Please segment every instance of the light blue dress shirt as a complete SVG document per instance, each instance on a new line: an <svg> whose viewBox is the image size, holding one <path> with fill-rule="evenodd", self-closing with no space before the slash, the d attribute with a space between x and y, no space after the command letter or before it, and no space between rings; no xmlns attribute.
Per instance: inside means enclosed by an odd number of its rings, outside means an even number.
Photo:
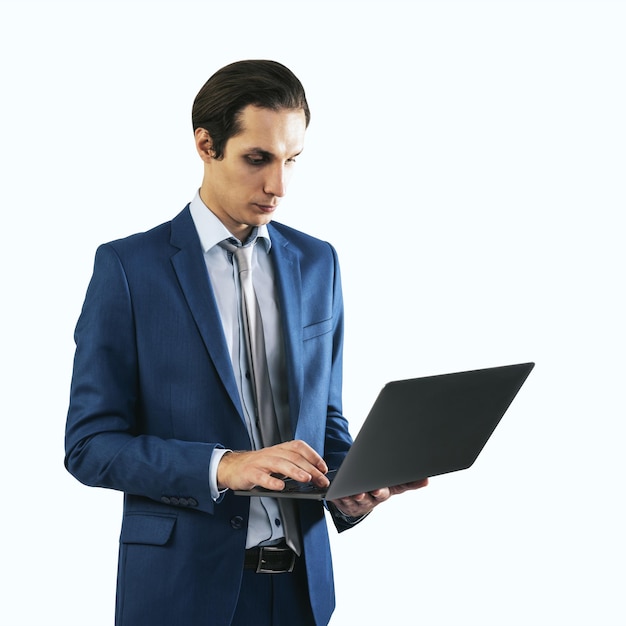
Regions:
<svg viewBox="0 0 626 626"><path fill-rule="evenodd" d="M191 215L200 239L209 276L217 303L250 437L254 448L262 447L260 434L254 418L254 397L251 382L246 375L248 368L242 332L239 279L230 254L219 246L219 242L233 237L219 219L206 206L197 192L190 205ZM262 319L270 380L278 421L289 420L287 391L285 376L285 354L277 300L273 266L269 257L271 242L266 225L257 229L258 242L254 247L252 263L252 276ZM275 543L284 537L279 509L275 499L253 497L251 503L246 548L266 543ZM209 479L212 496L216 500L221 496L217 486L217 467L226 449L217 449L210 460Z"/></svg>

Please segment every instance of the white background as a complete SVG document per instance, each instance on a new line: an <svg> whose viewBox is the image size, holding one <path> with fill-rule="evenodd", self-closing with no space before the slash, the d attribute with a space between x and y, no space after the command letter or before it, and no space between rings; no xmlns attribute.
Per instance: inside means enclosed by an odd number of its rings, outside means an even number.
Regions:
<svg viewBox="0 0 626 626"><path fill-rule="evenodd" d="M357 529L339 536L331 530L339 604L331 625L524 626L617 626L626 624L624 513L624 229L626 145L626 4L620 1L396 1L66 2L0 1L0 162L3 434L1 445L3 543L0 623L7 626L103 626L112 624L121 495L81 486L63 469L63 434L73 351L73 335L98 243L145 229L171 218L190 200L202 177L189 120L192 100L204 81L223 64L244 58L272 58L290 66L305 84L313 117L295 179L277 219L333 242L341 258L346 306L344 409L356 433L373 399L386 380L533 360L538 365L475 465L465 472L433 479L428 489L393 499Z"/></svg>

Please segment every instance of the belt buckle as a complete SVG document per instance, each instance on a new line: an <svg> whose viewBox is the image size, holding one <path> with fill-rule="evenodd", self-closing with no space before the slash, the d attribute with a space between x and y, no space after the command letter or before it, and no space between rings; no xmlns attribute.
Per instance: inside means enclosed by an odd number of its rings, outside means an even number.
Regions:
<svg viewBox="0 0 626 626"><path fill-rule="evenodd" d="M296 554L291 549L273 546L263 546L259 548L259 555L256 573L289 573L293 571L295 564ZM264 557L266 553L277 553L279 552L284 553L288 552L290 554L291 558L288 568L272 569L265 566L267 562Z"/></svg>

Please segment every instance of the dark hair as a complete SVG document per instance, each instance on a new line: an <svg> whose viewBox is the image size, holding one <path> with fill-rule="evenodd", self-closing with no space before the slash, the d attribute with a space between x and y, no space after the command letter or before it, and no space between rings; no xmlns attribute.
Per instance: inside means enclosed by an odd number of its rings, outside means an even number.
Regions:
<svg viewBox="0 0 626 626"><path fill-rule="evenodd" d="M288 109L303 109L308 127L310 119L310 113L303 86L297 77L286 67L278 62L267 60L245 60L230 64L217 71L204 85L195 98L192 109L192 121L194 132L198 127L207 130L211 138L214 158L222 159L226 142L241 131L240 118L241 111L249 105L275 110Z"/></svg>

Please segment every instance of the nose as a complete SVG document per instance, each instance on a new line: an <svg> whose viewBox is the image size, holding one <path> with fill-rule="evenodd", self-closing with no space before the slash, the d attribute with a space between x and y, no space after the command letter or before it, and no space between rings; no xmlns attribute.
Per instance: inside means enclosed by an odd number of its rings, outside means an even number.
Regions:
<svg viewBox="0 0 626 626"><path fill-rule="evenodd" d="M269 168L268 167L267 176L264 183L264 193L278 197L283 197L286 192L288 182L288 178L284 164L278 163Z"/></svg>

